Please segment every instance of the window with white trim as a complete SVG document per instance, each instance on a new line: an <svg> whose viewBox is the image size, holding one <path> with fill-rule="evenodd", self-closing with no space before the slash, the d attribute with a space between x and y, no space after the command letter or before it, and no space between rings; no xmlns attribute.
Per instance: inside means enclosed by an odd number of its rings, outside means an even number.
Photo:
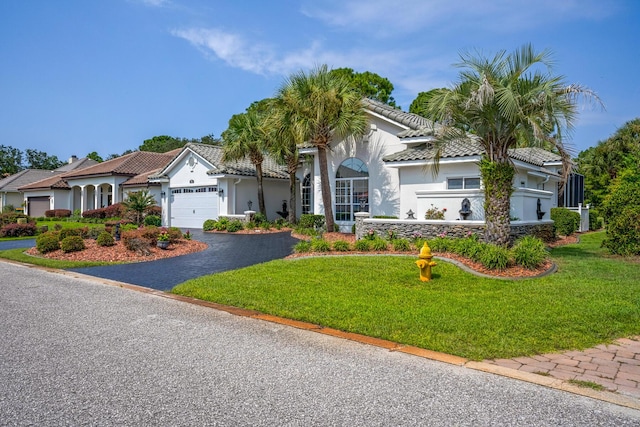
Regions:
<svg viewBox="0 0 640 427"><path fill-rule="evenodd" d="M447 189L451 190L468 189L480 189L480 177L461 177L459 178L447 178Z"/></svg>
<svg viewBox="0 0 640 427"><path fill-rule="evenodd" d="M360 159L354 158L348 158L339 167L336 173L335 194L335 217L336 221L355 221L354 213L362 211L368 211L369 207L368 193L369 175L367 166Z"/></svg>
<svg viewBox="0 0 640 427"><path fill-rule="evenodd" d="M302 183L301 194L302 214L307 214L311 213L311 196L312 192L311 181L311 175L307 174L304 178Z"/></svg>

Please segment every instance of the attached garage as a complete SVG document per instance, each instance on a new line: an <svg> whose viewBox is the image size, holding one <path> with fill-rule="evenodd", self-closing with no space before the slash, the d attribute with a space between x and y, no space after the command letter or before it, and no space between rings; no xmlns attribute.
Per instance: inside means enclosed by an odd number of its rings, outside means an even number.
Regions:
<svg viewBox="0 0 640 427"><path fill-rule="evenodd" d="M219 199L216 185L206 187L195 187L175 188L171 189L170 207L171 217L171 226L182 228L202 228L204 221L208 219L217 219L219 212Z"/></svg>
<svg viewBox="0 0 640 427"><path fill-rule="evenodd" d="M30 217L41 217L45 216L45 211L50 210L50 196L40 196L38 197L28 197L27 202L27 211Z"/></svg>

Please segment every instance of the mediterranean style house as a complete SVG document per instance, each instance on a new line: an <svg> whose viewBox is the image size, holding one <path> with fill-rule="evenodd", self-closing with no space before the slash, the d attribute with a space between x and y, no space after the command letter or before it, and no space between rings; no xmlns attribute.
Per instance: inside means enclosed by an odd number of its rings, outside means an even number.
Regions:
<svg viewBox="0 0 640 427"><path fill-rule="evenodd" d="M359 212L367 212L369 217L381 216L424 221L427 210L443 211L445 221L484 222L483 193L478 163L482 155L481 147L473 142L450 145L441 155L437 174L433 174L433 125L423 117L398 110L373 100L365 99L364 105L369 118L369 129L366 135L333 142L328 153L329 174L336 222L342 231L351 231ZM223 162L222 146L190 143L181 148L168 153L137 152L89 167L60 174L20 187L28 213L36 217L47 209L93 209L122 201L132 191L149 190L161 207L163 225L185 228L201 228L205 220L225 217L244 216L244 212L255 210L258 198L255 168L249 161ZM511 149L510 155L516 168L511 206L512 222L549 222L550 208L569 203L581 203L580 182L575 181L562 198L557 197L562 165L558 155L538 148ZM297 176L297 214L323 214L319 165L316 148L304 144L300 147L301 161ZM272 221L285 211L289 196L288 176L284 167L266 155L263 165L263 183L267 216Z"/></svg>

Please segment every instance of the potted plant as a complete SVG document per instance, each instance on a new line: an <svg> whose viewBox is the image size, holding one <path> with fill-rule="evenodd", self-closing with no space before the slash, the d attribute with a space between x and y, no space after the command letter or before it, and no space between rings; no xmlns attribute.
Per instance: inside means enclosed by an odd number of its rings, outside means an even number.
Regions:
<svg viewBox="0 0 640 427"><path fill-rule="evenodd" d="M167 249L170 243L170 237L168 232L164 231L158 235L157 242L157 246L162 249Z"/></svg>

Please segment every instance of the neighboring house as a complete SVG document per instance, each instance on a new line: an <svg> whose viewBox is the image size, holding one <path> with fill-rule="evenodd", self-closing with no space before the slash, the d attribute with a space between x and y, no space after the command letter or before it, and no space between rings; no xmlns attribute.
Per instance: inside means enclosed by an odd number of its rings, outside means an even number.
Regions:
<svg viewBox="0 0 640 427"><path fill-rule="evenodd" d="M429 208L446 209L445 220L461 220L460 210L464 199L469 199L471 212L465 219L484 221L482 185L478 163L482 155L481 147L474 143L451 145L441 155L437 176L432 173L433 150L429 144L434 140L431 122L421 116L400 111L380 102L365 99L365 107L370 117L370 131L362 138L350 138L332 143L328 156L330 183L336 221L342 231L350 231L355 221L354 213L361 211L369 212L373 216L393 216L403 219L413 214L416 219L424 219ZM511 216L522 221L538 220L538 212L544 212L542 219L549 219L550 208L558 205L558 185L562 164L558 155L537 148L523 148L510 151L516 170ZM299 172L301 187L302 213L323 213L317 150L309 145L300 148L301 154L312 156L312 162L303 165Z"/></svg>
<svg viewBox="0 0 640 427"><path fill-rule="evenodd" d="M84 211L103 207L123 201L127 192L148 189L160 204L160 190L158 185L150 184L146 178L149 173L163 167L175 157L179 150L175 150L167 153L136 152L77 170L73 170L39 181L20 187L19 190L23 192L27 208L25 213L31 216L42 216L47 209L64 209Z"/></svg>
<svg viewBox="0 0 640 427"><path fill-rule="evenodd" d="M10 205L17 209L21 209L25 200L23 193L19 189L35 182L58 176L64 173L90 166L98 163L91 159L85 158L79 159L75 156L71 156L68 163L54 170L30 169L26 169L0 180L0 209Z"/></svg>
<svg viewBox="0 0 640 427"><path fill-rule="evenodd" d="M204 220L216 219L220 216L242 215L247 210L257 210L258 192L254 166L247 160L222 163L223 151L222 146L192 143L188 143L178 155L161 170L149 177L150 183L161 184L162 219L163 225L187 228L202 228ZM263 184L267 217L271 220L278 218L277 211L281 210L283 201L289 199L288 176L284 167L276 163L272 158L266 156L263 165Z"/></svg>

